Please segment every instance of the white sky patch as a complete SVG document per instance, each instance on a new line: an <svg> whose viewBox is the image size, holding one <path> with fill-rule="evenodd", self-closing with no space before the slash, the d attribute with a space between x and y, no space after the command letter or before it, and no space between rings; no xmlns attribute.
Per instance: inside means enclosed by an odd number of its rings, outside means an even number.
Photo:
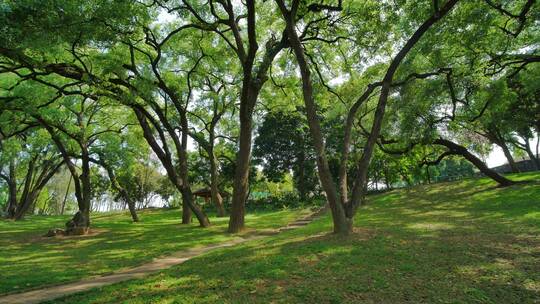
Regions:
<svg viewBox="0 0 540 304"><path fill-rule="evenodd" d="M494 146L493 150L491 151L486 160L488 167L494 167L502 165L507 163L507 160L502 150L502 149L497 146Z"/></svg>
<svg viewBox="0 0 540 304"><path fill-rule="evenodd" d="M496 147L495 144L493 149L488 156L486 160L487 165L491 168L494 167L502 165L509 163L508 162L501 148L497 146ZM530 140L530 144L534 154L535 153L536 153L535 149L537 141L537 138L533 138L535 139ZM515 160L518 161L523 160L521 159L523 158L514 156Z"/></svg>
<svg viewBox="0 0 540 304"><path fill-rule="evenodd" d="M350 78L348 74L342 74L337 77L327 82L331 86L337 86L342 84L349 80Z"/></svg>
<svg viewBox="0 0 540 304"><path fill-rule="evenodd" d="M163 9L161 9L155 23L160 24L166 24L175 21L177 18L176 14L172 13L172 14Z"/></svg>

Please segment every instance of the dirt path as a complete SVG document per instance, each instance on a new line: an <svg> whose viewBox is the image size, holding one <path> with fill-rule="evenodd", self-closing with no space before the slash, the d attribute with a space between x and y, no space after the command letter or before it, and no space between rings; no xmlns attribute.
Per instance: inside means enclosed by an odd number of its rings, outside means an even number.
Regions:
<svg viewBox="0 0 540 304"><path fill-rule="evenodd" d="M119 271L109 275L84 279L76 282L19 293L0 296L0 304L25 304L38 303L51 300L68 295L89 290L95 288L133 279L139 279L156 272L162 270L181 264L186 261L200 255L216 249L230 247L249 241L259 239L285 231L295 229L306 225L320 216L321 211L295 221L286 226L268 233L257 233L225 242L224 243L176 252L165 257L159 257L150 262L140 266Z"/></svg>

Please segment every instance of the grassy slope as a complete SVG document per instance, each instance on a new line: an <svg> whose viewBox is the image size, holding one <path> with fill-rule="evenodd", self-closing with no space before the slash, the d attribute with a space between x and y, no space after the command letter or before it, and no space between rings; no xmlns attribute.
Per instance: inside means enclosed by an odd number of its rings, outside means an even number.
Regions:
<svg viewBox="0 0 540 304"><path fill-rule="evenodd" d="M495 188L493 182L484 179L438 184L433 186L397 191L371 197L370 204L358 213L355 236L343 239L327 233L331 226L328 218L317 221L304 228L235 247L212 252L181 265L142 280L130 281L59 300L55 303L405 303L536 303L540 297L540 182L535 182L502 189ZM519 179L540 179L540 174L528 174L515 177Z"/></svg>
<svg viewBox="0 0 540 304"><path fill-rule="evenodd" d="M121 268L138 265L155 257L175 251L224 241L235 237L225 233L228 218L210 218L213 226L207 229L198 228L196 223L187 226L180 224L181 214L176 210L148 210L140 213L141 223L132 223L127 213L98 214L94 216L92 225L97 234L83 237L59 238L45 238L41 237L49 228L62 227L69 217L63 216L34 216L18 222L0 220L0 294L17 291L74 280L93 275L108 273ZM280 227L300 216L305 210L256 213L246 217L248 227L260 229Z"/></svg>

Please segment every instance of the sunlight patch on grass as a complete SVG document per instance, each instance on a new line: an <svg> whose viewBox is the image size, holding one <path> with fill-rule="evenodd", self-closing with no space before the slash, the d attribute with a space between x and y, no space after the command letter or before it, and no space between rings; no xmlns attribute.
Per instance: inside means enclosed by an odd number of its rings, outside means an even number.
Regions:
<svg viewBox="0 0 540 304"><path fill-rule="evenodd" d="M92 217L92 229L101 233L78 237L43 238L42 235L50 228L63 226L69 216L31 216L24 220L15 222L0 220L0 230L3 234L0 238L0 293L18 291L30 288L80 279L86 276L99 275L122 268L135 266L151 260L155 257L169 254L175 251L215 244L235 238L237 236L226 233L228 218L209 218L213 224L209 229L199 228L196 222L189 225L180 225L181 213L177 210L165 210L155 209L140 212L141 222L134 224L130 222L130 217L128 212L99 214ZM263 212L247 216L246 223L250 229L265 229L283 226L310 211L301 209L272 212Z"/></svg>
<svg viewBox="0 0 540 304"><path fill-rule="evenodd" d="M140 280L131 281L56 300L54 304L63 303L291 303L535 303L540 297L540 219L540 183L519 184L513 187L499 188L489 179L470 179L464 181L431 185L407 190L397 190L368 197L368 204L360 209L355 220L355 233L345 238L331 234L332 222L329 215L302 228L229 248L216 250L188 261L181 265ZM248 219L262 226L271 226L274 221L284 219L280 213ZM174 242L176 238L161 238L162 243ZM526 174L530 178L540 179L540 173ZM190 228L179 233L195 233Z"/></svg>
<svg viewBox="0 0 540 304"><path fill-rule="evenodd" d="M524 217L524 219L540 219L540 211L533 211L535 212L530 212L525 214Z"/></svg>
<svg viewBox="0 0 540 304"><path fill-rule="evenodd" d="M523 287L528 290L540 294L540 280L526 279L524 283L523 282Z"/></svg>
<svg viewBox="0 0 540 304"><path fill-rule="evenodd" d="M420 230L429 230L429 231L433 230L437 231L438 230L446 230L455 228L455 225L449 223L439 222L419 222L421 223L416 223L409 225L407 225L407 228L415 229Z"/></svg>
<svg viewBox="0 0 540 304"><path fill-rule="evenodd" d="M451 208L445 208L442 210L435 210L422 213L426 216L440 217L459 218L465 218L470 216L472 215L468 212L461 211L455 210L451 210Z"/></svg>

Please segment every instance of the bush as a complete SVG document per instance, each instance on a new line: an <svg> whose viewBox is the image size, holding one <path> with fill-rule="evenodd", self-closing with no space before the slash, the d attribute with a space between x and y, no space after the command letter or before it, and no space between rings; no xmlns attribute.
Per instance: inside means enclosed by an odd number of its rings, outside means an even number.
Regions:
<svg viewBox="0 0 540 304"><path fill-rule="evenodd" d="M286 209L292 209L314 207L323 207L326 201L324 197L312 197L307 200L301 201L297 194L293 192L288 192L278 196L269 196L257 199L249 199L246 203L246 212L263 211L276 211ZM202 205L201 206L207 215L212 215L217 213L214 203L209 202ZM226 211L230 215L231 203L231 198L224 198L223 204Z"/></svg>
<svg viewBox="0 0 540 304"><path fill-rule="evenodd" d="M324 200L317 198L313 197L308 200L301 201L297 194L293 192L289 192L279 196L275 196L254 200L249 200L246 204L246 209L249 211L268 210L268 211L272 210L293 209L297 208L314 207L324 206Z"/></svg>

